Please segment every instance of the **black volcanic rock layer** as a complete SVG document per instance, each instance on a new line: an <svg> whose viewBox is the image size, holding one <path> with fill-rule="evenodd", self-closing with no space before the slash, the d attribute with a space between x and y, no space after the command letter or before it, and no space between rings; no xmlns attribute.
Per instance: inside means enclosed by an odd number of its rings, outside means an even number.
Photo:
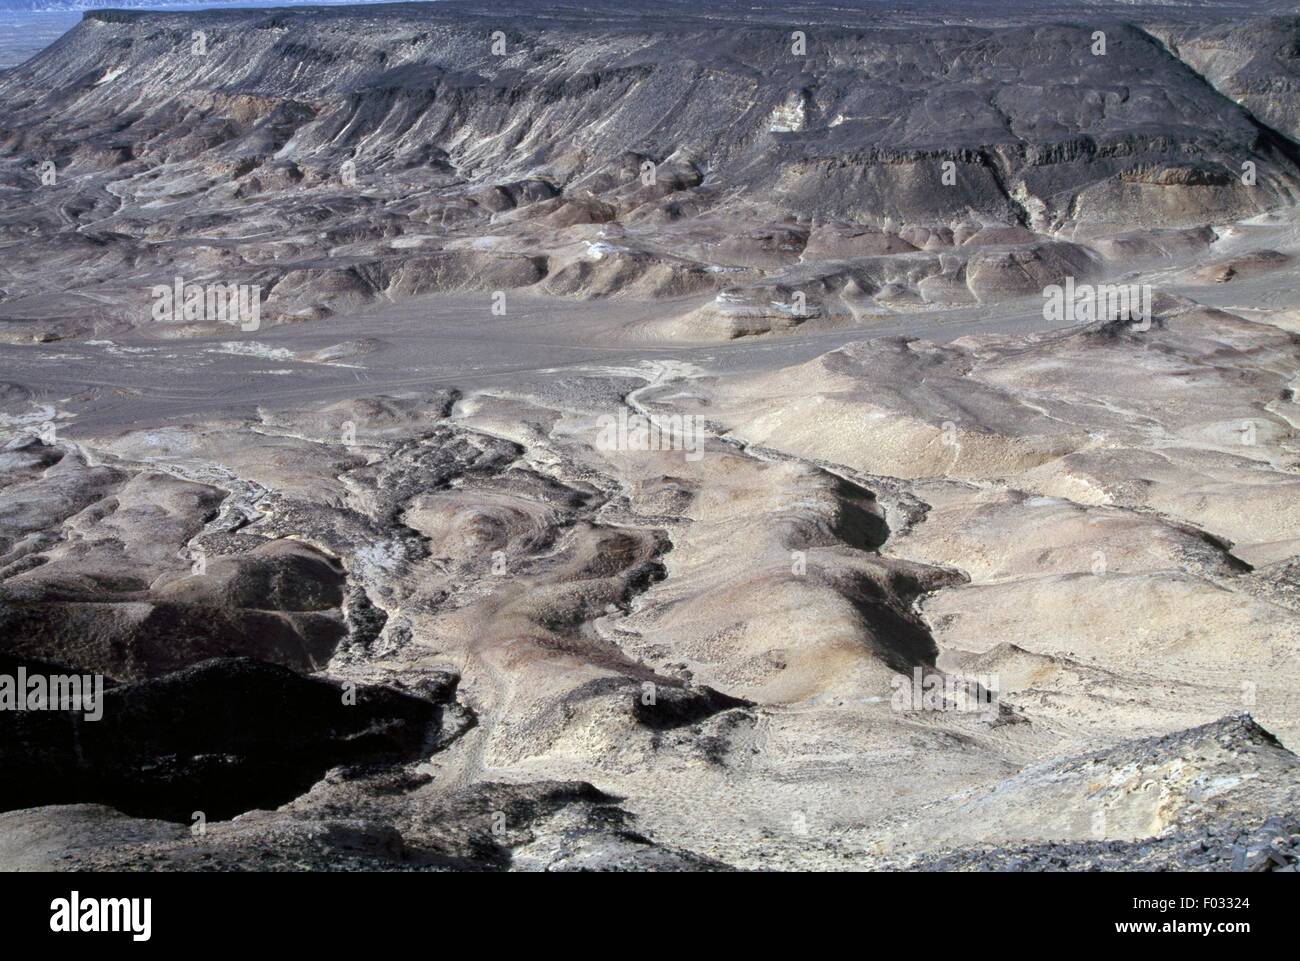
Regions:
<svg viewBox="0 0 1300 961"><path fill-rule="evenodd" d="M524 176L541 168L566 187L580 185L631 150L659 162L678 157L707 172L707 181L768 193L784 208L805 216L950 220L961 209L1009 223L1026 217L1009 189L1014 180L1049 204L1048 217L1062 221L1080 190L1124 172L1169 170L1230 188L1246 158L1264 162L1269 193L1286 192L1293 168L1242 108L1219 93L1148 33L1124 22L1108 21L1106 55L1094 55L1091 23L918 29L883 18L872 28L825 27L810 34L806 55L795 55L785 31L766 25L628 18L617 23L497 13L506 29L506 55L491 53L492 11L458 3L422 7L391 7L159 14L94 13L47 52L3 78L8 148L65 157L98 153L104 161L188 159L196 153L242 177L270 162L329 168L351 159L360 172L451 165L460 176ZM190 54L191 31L205 31L207 54ZM940 161L958 164L957 184L942 184ZM1284 37L1291 23L1252 26Z"/></svg>
<svg viewBox="0 0 1300 961"><path fill-rule="evenodd" d="M1179 14L1135 7L1126 21L1109 8L1050 19L1008 15L979 26L938 23L919 9L848 8L836 15L722 4L699 13L678 6L641 16L609 4L504 6L454 3L162 13L96 12L40 55L0 76L0 180L12 188L0 206L0 237L15 257L1 272L0 335L38 339L149 322L151 286L204 275L260 287L265 323L308 320L377 300L446 291L534 288L559 296L667 298L739 288L712 323L741 335L781 326L781 318L745 322L775 289L821 296L878 297L881 303L994 301L1098 269L1078 240L1145 227L1185 227L1252 216L1300 197L1294 110L1295 18L1225 19L1190 26ZM1254 60L1219 56L1235 44L1264 45ZM607 248L582 256L582 245L608 235ZM61 180L40 185L47 162Z"/></svg>
<svg viewBox="0 0 1300 961"><path fill-rule="evenodd" d="M255 808L275 807L300 795L334 766L414 758L429 749L443 704L383 687L359 686L349 695L339 683L301 676L284 668L244 658L210 660L156 679L112 686L103 694L102 717L93 721L76 711L7 711L0 713L0 810L76 802L101 802L135 816L189 822L196 810L215 821Z"/></svg>

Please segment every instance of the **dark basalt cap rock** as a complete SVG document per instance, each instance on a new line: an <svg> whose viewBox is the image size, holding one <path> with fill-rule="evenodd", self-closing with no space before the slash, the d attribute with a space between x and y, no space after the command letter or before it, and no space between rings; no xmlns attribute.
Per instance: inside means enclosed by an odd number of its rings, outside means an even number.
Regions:
<svg viewBox="0 0 1300 961"><path fill-rule="evenodd" d="M384 687L359 686L347 704L342 684L299 675L285 668L246 658L213 659L162 677L105 689L100 720L88 721L82 711L0 711L0 810L73 802L102 802L133 815L188 822L198 810L211 820L228 818L253 808L278 806L301 794L334 766L418 757L429 742L442 707L433 701Z"/></svg>
<svg viewBox="0 0 1300 961"><path fill-rule="evenodd" d="M730 696L706 686L690 687L676 687L661 685L657 688L654 704L648 704L639 696L634 702L633 713L639 722L652 729L665 730L696 723L721 712L734 708L752 706L751 702Z"/></svg>

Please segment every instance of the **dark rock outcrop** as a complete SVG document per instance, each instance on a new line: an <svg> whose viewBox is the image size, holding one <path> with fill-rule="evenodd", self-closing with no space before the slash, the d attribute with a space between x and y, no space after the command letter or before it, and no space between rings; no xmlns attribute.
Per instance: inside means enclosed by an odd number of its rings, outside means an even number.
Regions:
<svg viewBox="0 0 1300 961"><path fill-rule="evenodd" d="M102 719L90 720L72 711L0 711L0 810L74 802L101 802L137 816L189 822L197 810L213 821L256 808L275 807L301 794L334 766L416 758L430 746L443 704L384 687L358 686L352 691L335 682L301 676L284 668L244 658L212 660L154 679L111 687L103 694Z"/></svg>

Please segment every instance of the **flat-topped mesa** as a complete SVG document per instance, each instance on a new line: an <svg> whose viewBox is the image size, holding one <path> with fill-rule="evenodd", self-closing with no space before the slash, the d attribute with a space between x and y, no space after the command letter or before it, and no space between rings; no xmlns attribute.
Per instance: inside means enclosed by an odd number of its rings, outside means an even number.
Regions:
<svg viewBox="0 0 1300 961"><path fill-rule="evenodd" d="M505 16L477 4L149 13L93 11L66 37L0 80L8 151L41 147L69 161L117 146L141 161L198 154L210 165L240 157L333 169L350 160L360 175L425 167L443 156L457 176L494 183L541 173L562 188L605 169L617 174L629 149L656 163L689 156L705 178L685 194L720 186L798 217L921 223L975 221L1056 227L1066 222L1187 224L1208 205L1223 217L1241 217L1291 200L1300 181L1292 158L1246 109L1225 98L1147 32L1120 22L1106 23L1104 54L1098 54L1094 23L919 28L888 16L873 16L870 29L826 25L794 32L785 25L704 18ZM1241 183L1242 163L1256 164L1255 183ZM1286 21L1265 21L1252 29L1282 31Z"/></svg>
<svg viewBox="0 0 1300 961"><path fill-rule="evenodd" d="M40 55L0 76L0 183L14 189L0 193L0 339L28 342L150 327L181 338L229 331L220 317L161 309L149 293L215 274L226 287L260 293L255 319L240 330L311 320L426 294L516 290L573 298L698 299L648 331L654 337L713 340L856 324L881 314L982 305L1038 295L1045 286L1092 282L1173 249L1204 249L1220 226L1291 206L1300 195L1300 146L1231 98L1241 73L1223 73L1224 92L1180 59L1161 31L1114 18L1113 10L971 17L976 25L951 26L920 9L882 13L870 4L807 14L728 3L697 12L678 2L647 16L598 0L588 8L453 3L177 12L96 11ZM1241 28L1278 41L1246 72L1291 82L1285 42L1294 20L1254 18ZM1193 30L1233 31L1230 22L1195 28L1171 18L1182 44L1205 57ZM1114 239L1146 231L1142 251Z"/></svg>

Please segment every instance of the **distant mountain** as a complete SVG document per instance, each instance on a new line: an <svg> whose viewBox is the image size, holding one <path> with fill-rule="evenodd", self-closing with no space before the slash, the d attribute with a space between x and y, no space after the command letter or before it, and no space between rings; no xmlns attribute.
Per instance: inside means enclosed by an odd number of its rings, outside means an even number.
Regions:
<svg viewBox="0 0 1300 961"><path fill-rule="evenodd" d="M0 11L39 12L70 12L99 9L196 9L238 7L302 6L307 5L339 5L349 3L382 2L384 0L277 0L205 0L196 0L192 2L168 2L157 0L0 0ZM436 0L416 0L416 2L436 2Z"/></svg>
<svg viewBox="0 0 1300 961"><path fill-rule="evenodd" d="M1183 15L1237 16L1294 13L1293 0L963 0L959 14L930 0L847 0L829 7L810 0L715 0L713 12L729 11L754 21L773 16L788 20L803 17L810 23L851 22L866 14L907 12L913 19L966 22L977 16L987 20L1035 12L1053 15L1089 9L1117 16L1158 14L1175 19ZM328 6L388 2L392 0L184 0L0 0L0 11L59 12L104 9L192 9L246 7ZM697 0L660 0L650 7L636 0L626 0L628 15L686 15L699 13ZM578 0L569 6L576 10L586 7L607 16L613 4ZM449 2L445 0L401 0L401 2Z"/></svg>

